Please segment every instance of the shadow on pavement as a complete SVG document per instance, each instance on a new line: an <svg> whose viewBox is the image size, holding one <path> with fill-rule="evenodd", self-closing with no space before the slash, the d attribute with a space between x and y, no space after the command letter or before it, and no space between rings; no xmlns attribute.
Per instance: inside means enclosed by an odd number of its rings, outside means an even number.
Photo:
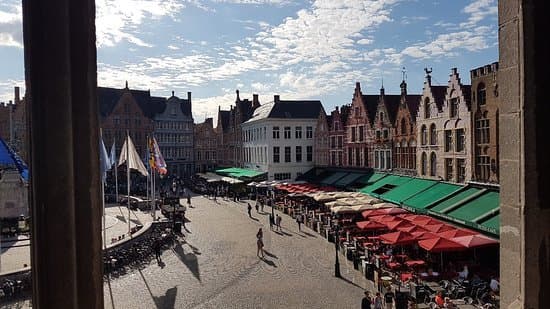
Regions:
<svg viewBox="0 0 550 309"><path fill-rule="evenodd" d="M139 268L138 271L145 284L148 291L150 295L154 302L157 309L164 309L173 308L175 307L175 303L177 292L177 286L173 286L175 287L166 290L165 295L161 296L154 296L151 290L147 281L143 275L142 271ZM113 306L114 308L114 303Z"/></svg>
<svg viewBox="0 0 550 309"><path fill-rule="evenodd" d="M258 221L260 220L256 218L251 216L250 218L256 221Z"/></svg>
<svg viewBox="0 0 550 309"><path fill-rule="evenodd" d="M126 217L121 215L116 215L115 217L120 221L124 222L124 223L128 222L126 220Z"/></svg>
<svg viewBox="0 0 550 309"><path fill-rule="evenodd" d="M362 287L359 285L351 281L346 278L342 277L340 277L341 280L346 282L359 288L364 290L364 287Z"/></svg>
<svg viewBox="0 0 550 309"><path fill-rule="evenodd" d="M292 237L293 235L284 231L280 230L282 231L280 231L282 235L283 233L283 235Z"/></svg>
<svg viewBox="0 0 550 309"><path fill-rule="evenodd" d="M275 268L277 268L276 264L272 261L265 258L260 258L263 262L270 266L271 266Z"/></svg>
<svg viewBox="0 0 550 309"><path fill-rule="evenodd" d="M190 253L186 254L183 249L183 248L180 243L177 243L172 249L172 250L180 260L191 272L198 281L201 282L201 281L198 262L197 257L195 253Z"/></svg>
<svg viewBox="0 0 550 309"><path fill-rule="evenodd" d="M310 237L316 238L317 237L313 234L306 232L302 230L302 233Z"/></svg>
<svg viewBox="0 0 550 309"><path fill-rule="evenodd" d="M275 254L271 253L264 249L264 253L268 256L272 258L278 259L278 258Z"/></svg>

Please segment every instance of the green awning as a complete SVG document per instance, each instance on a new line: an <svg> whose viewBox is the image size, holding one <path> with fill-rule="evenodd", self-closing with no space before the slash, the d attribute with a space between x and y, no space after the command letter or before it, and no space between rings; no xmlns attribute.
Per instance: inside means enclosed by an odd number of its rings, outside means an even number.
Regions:
<svg viewBox="0 0 550 309"><path fill-rule="evenodd" d="M341 172L335 172L335 173L327 177L320 182L322 184L330 185L342 178L346 176L349 173Z"/></svg>
<svg viewBox="0 0 550 309"><path fill-rule="evenodd" d="M435 202L442 199L447 196L463 188L462 186L445 183L438 183L426 190L407 199L403 201L403 207L413 211L419 211L419 209L422 213L424 209Z"/></svg>
<svg viewBox="0 0 550 309"><path fill-rule="evenodd" d="M375 172L361 177L355 181L357 183L367 185L371 184L379 180L387 175L387 174Z"/></svg>
<svg viewBox="0 0 550 309"><path fill-rule="evenodd" d="M500 225L500 214L497 215L482 223L478 225L486 231L490 232L494 234L499 235Z"/></svg>
<svg viewBox="0 0 550 309"><path fill-rule="evenodd" d="M499 193L495 191L488 191L477 197L467 202L456 209L447 213L447 215L451 216L460 220L476 223L482 218L489 213L499 209Z"/></svg>
<svg viewBox="0 0 550 309"><path fill-rule="evenodd" d="M429 188L437 184L437 182L432 180L427 180L423 179L413 178L413 179L385 193L380 195L380 198L390 202L399 204L405 200L420 193Z"/></svg>
<svg viewBox="0 0 550 309"><path fill-rule="evenodd" d="M448 208L476 194L481 191L481 189L470 187L448 198L447 198L436 204L432 207L430 207L430 212L433 213L437 214L442 213Z"/></svg>
<svg viewBox="0 0 550 309"><path fill-rule="evenodd" d="M230 168L220 169L216 170L216 173L223 175L224 175L235 178L242 178L240 177L252 178L256 177L265 173L266 172L242 168L237 168L234 167Z"/></svg>
<svg viewBox="0 0 550 309"><path fill-rule="evenodd" d="M359 178L363 176L363 174L357 173L349 173L349 174L340 179L334 183L334 185L342 187L344 187L352 183Z"/></svg>
<svg viewBox="0 0 550 309"><path fill-rule="evenodd" d="M403 176L392 175L388 175L384 177L370 185L367 186L361 189L360 192L369 194L369 195L377 197L403 184L412 180L414 178Z"/></svg>

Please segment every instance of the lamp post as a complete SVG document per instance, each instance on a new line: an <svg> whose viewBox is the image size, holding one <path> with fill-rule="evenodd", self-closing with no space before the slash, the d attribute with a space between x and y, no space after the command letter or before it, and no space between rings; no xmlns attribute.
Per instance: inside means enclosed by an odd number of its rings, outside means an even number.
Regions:
<svg viewBox="0 0 550 309"><path fill-rule="evenodd" d="M177 188L176 179L173 179L172 186L173 196L172 200L173 210L172 218L173 224L174 229L175 227L175 222L176 206L176 202L175 197L176 199L176 194Z"/></svg>
<svg viewBox="0 0 550 309"><path fill-rule="evenodd" d="M335 220L335 237L334 241L335 245L335 277L340 278L341 278L340 268L338 252L339 250L339 229L338 220Z"/></svg>

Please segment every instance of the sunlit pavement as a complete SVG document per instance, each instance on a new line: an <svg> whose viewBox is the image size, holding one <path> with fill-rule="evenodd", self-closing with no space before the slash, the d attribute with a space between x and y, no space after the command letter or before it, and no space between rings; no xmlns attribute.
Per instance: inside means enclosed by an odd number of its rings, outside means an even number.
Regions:
<svg viewBox="0 0 550 309"><path fill-rule="evenodd" d="M305 228L298 232L296 223L288 216L282 215L283 232L277 233L269 230L268 217L269 207L265 208L266 213L259 214L252 210L253 220L246 213L246 201L238 203L220 200L216 202L199 196L192 199L193 208L189 209L186 214L190 222L186 225L189 231L186 242L163 253L161 265L154 263L139 271L134 271L105 283L105 308L358 308L367 282L358 271L353 270L353 265L340 256L343 279L334 278L334 246L312 230ZM259 227L263 227L266 259L259 259L256 255L256 233Z"/></svg>

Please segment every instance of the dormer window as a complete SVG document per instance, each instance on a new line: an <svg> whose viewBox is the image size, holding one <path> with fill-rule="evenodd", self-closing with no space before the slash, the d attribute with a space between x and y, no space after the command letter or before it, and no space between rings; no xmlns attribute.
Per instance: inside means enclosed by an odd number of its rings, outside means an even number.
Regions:
<svg viewBox="0 0 550 309"><path fill-rule="evenodd" d="M379 117L379 121L382 122L383 122L384 118L384 113L382 112L380 112Z"/></svg>
<svg viewBox="0 0 550 309"><path fill-rule="evenodd" d="M485 105L486 103L486 88L484 83L480 83L477 88L477 95L478 105Z"/></svg>
<svg viewBox="0 0 550 309"><path fill-rule="evenodd" d="M424 107L424 118L426 119L430 118L430 102L429 98L425 98Z"/></svg>

